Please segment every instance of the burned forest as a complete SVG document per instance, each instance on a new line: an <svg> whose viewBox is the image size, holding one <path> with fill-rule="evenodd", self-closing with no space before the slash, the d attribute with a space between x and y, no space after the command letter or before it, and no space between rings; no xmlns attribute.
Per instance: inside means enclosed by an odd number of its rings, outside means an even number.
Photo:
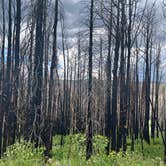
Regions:
<svg viewBox="0 0 166 166"><path fill-rule="evenodd" d="M0 11L0 165L23 166L51 165L56 166L97 166L118 165L131 166L166 165L166 159L166 37L166 0L0 0Z"/></svg>

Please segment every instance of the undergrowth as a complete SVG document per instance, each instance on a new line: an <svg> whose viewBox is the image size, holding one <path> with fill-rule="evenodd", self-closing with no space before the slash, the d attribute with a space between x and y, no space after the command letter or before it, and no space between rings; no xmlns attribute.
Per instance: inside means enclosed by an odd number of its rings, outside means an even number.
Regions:
<svg viewBox="0 0 166 166"><path fill-rule="evenodd" d="M33 145L30 143L25 142L17 143L13 145L8 147L6 152L0 161L0 166L59 166L164 166L163 157L163 150L164 152L162 141L160 138L155 139L155 141L151 141L150 145L144 142L144 149L142 152L141 143L140 139L135 141L135 151L131 153L130 146L131 142L128 140L127 142L128 148L125 154L121 151L118 153L112 152L107 156L105 153L105 148L108 142L106 138L102 136L98 135L94 136L93 141L93 155L90 160L86 161L85 155L86 147L86 140L85 135L81 134L76 134L74 135L70 135L63 137L63 145L60 145L62 137L60 136L55 136L53 140L53 148L51 153L52 157L47 163L45 163L43 155L44 148L35 149Z"/></svg>

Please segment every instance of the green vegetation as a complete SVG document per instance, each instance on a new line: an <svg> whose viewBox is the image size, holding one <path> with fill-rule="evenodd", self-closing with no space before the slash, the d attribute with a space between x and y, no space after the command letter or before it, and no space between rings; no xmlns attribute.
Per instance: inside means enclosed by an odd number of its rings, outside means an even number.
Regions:
<svg viewBox="0 0 166 166"><path fill-rule="evenodd" d="M31 143L27 142L19 142L21 143L17 143L8 147L6 153L5 153L3 158L0 161L0 166L42 166L44 162L43 153L44 149L42 148L35 149L33 145Z"/></svg>
<svg viewBox="0 0 166 166"><path fill-rule="evenodd" d="M149 145L144 142L144 149L142 154L141 143L138 139L135 143L135 151L133 152L130 151L130 141L128 141L128 149L126 153L120 152L119 153L111 152L109 156L105 155L105 148L107 144L107 140L105 137L98 135L94 136L93 140L94 154L89 161L86 161L85 156L85 148L86 140L85 135L78 134L74 135L70 135L63 138L63 146L60 145L61 140L61 136L55 136L53 141L52 158L48 160L47 164L44 164L44 159L43 155L44 148L35 149L31 143L24 143L26 142L17 143L9 147L8 147L7 151L4 156L0 161L0 166L44 166L42 165L51 166L160 166L164 165L163 160L163 147L161 139L157 139Z"/></svg>

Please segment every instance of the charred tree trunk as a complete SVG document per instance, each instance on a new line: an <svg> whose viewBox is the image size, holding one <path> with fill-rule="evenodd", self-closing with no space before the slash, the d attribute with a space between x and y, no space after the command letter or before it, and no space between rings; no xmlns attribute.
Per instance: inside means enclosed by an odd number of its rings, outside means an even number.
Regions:
<svg viewBox="0 0 166 166"><path fill-rule="evenodd" d="M29 136L31 135L31 127L33 126L31 126L33 122L32 122L33 120L31 114L32 116L31 106L32 90L32 84L33 80L32 82L33 76L33 51L34 39L34 35L35 23L33 17L31 21L30 34L30 41L28 63L28 77L27 90L26 101L27 103L25 115L27 117L25 121L24 130L24 138L25 140L29 140Z"/></svg>
<svg viewBox="0 0 166 166"><path fill-rule="evenodd" d="M36 20L36 30L35 49L34 66L33 75L34 79L33 90L33 94L31 104L31 113L32 123L29 125L31 125L32 135L32 140L35 141L35 146L38 147L41 143L41 121L42 123L41 110L42 94L43 68L43 2L45 1L41 0L39 0L37 1Z"/></svg>
<svg viewBox="0 0 166 166"><path fill-rule="evenodd" d="M108 156L109 155L110 145L111 129L111 76L112 72L111 71L112 67L111 58L111 48L112 36L111 32L112 34L112 10L111 8L110 15L110 25L108 29L108 34L109 32L108 39L108 51L107 60L106 73L107 77L106 88L106 105L105 120L106 124L105 122L105 134L108 140L108 144L106 148L106 152ZM112 8L112 3L111 6Z"/></svg>
<svg viewBox="0 0 166 166"><path fill-rule="evenodd" d="M138 51L137 40L136 42L136 69L135 73L136 77L135 75L136 79L136 87L135 102L135 127L134 131L135 135L135 139L138 139L139 129L139 78L138 69L139 71L138 66Z"/></svg>
<svg viewBox="0 0 166 166"><path fill-rule="evenodd" d="M54 79L55 70L57 70L57 32L58 16L58 0L56 0L55 3L55 12L54 21L53 42L52 58L50 72L49 90L49 95L48 106L48 110L46 126L45 137L46 135L45 140L44 138L46 148L45 155L49 156L50 155L50 151L52 148L52 139L53 119L52 120L53 112L53 92L55 83L54 81L55 77Z"/></svg>
<svg viewBox="0 0 166 166"><path fill-rule="evenodd" d="M1 69L0 73L1 71L0 75L1 73L0 80L0 95L1 93L0 98L0 127L1 125L0 130L0 159L2 154L3 152L2 147L3 143L2 145L3 139L3 126L4 114L3 101L4 103L3 96L4 80L5 70L4 66L5 52L5 35L6 37L5 28L5 13L4 0L2 0L2 17L3 33L2 42L1 57Z"/></svg>
<svg viewBox="0 0 166 166"><path fill-rule="evenodd" d="M93 11L94 13L94 0L91 0L90 15L90 24L89 33L90 31L89 38L89 58L88 75L89 73L88 82L88 102L87 119L87 129L86 142L87 140L86 149L86 159L89 159L91 157L92 153L92 148L93 150L92 143L93 132L92 129L92 64L93 48L93 23L94 19L93 21L94 14Z"/></svg>
<svg viewBox="0 0 166 166"><path fill-rule="evenodd" d="M116 27L115 50L114 58L113 71L113 76L112 93L112 117L111 134L111 149L115 151L116 151L117 143L117 95L118 83L117 74L118 68L119 56L120 40L120 8L119 10L120 6L120 2L118 0L117 9L117 20Z"/></svg>
<svg viewBox="0 0 166 166"><path fill-rule="evenodd" d="M12 143L14 143L15 142L16 132L18 126L17 125L18 106L18 98L19 82L19 75L20 67L19 69L20 57L19 53L20 51L20 32L21 16L21 0L17 0L16 3L17 8L16 19L16 28L15 45L15 65L14 76L15 74L14 81L14 104L15 112L13 124L13 139Z"/></svg>
<svg viewBox="0 0 166 166"><path fill-rule="evenodd" d="M5 79L4 94L6 97L4 104L5 114L5 119L4 130L3 147L3 151L7 150L6 149L7 144L8 145L10 137L9 133L9 129L11 129L11 126L9 126L10 122L9 121L10 108L11 100L11 66L12 60L11 53L12 41L11 43L12 37L12 1L10 0L8 2L9 10L9 14L8 31L8 42L7 59L7 65Z"/></svg>
<svg viewBox="0 0 166 166"><path fill-rule="evenodd" d="M131 38L132 22L132 0L129 0L129 20L127 34L127 49L128 53L127 58L127 69L126 84L126 100L127 116L126 114L127 126L128 127L127 129L128 131L126 132L129 132L130 126L130 120L129 120L131 112L130 111L130 65L131 51L131 47L132 43ZM128 115L128 120L127 118Z"/></svg>
<svg viewBox="0 0 166 166"><path fill-rule="evenodd" d="M149 123L150 105L149 101L150 95L150 67L149 60L150 62L149 58L150 54L149 56L150 44L150 29L149 25L147 25L146 34L146 51L145 49L146 56L145 60L146 62L145 77L145 118L144 123L143 136L146 141L150 144L149 128Z"/></svg>
<svg viewBox="0 0 166 166"><path fill-rule="evenodd" d="M121 49L120 66L119 76L120 78L120 118L118 134L117 150L123 146L123 151L126 151L126 113L127 115L125 104L125 72L125 23L126 25L125 18L125 1L122 1L121 4L122 11L121 14Z"/></svg>
<svg viewBox="0 0 166 166"><path fill-rule="evenodd" d="M156 63L156 76L155 91L155 108L154 117L157 118L157 122L159 119L159 83L160 85L159 78L159 74L160 60L160 53L161 49L159 45L157 56ZM155 125L155 121L154 120L154 124L153 128L155 131L155 126L156 126L157 132L156 135L158 139L159 136L159 131L158 126Z"/></svg>

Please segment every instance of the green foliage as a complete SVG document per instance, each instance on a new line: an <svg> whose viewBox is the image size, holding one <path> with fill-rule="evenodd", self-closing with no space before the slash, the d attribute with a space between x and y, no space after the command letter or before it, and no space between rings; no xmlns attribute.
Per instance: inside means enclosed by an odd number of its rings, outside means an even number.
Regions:
<svg viewBox="0 0 166 166"><path fill-rule="evenodd" d="M45 166L43 165L50 166L157 166L164 166L163 159L163 146L161 138L154 140L156 141L151 141L150 145L144 142L143 143L144 150L142 154L141 143L140 139L135 141L135 151L131 152L130 148L131 142L130 140L127 141L128 147L126 154L121 151L118 153L114 152L110 152L108 156L105 154L105 149L107 145L108 141L105 137L99 135L93 136L93 155L90 160L86 161L85 155L86 149L86 136L82 134L75 134L73 135L69 135L64 137L60 136L55 136L53 140L52 159L49 159L48 163L44 165L43 148L37 149L30 143L21 142L11 146L8 148L6 153L0 161L0 166ZM63 141L63 145L59 144Z"/></svg>
<svg viewBox="0 0 166 166"><path fill-rule="evenodd" d="M5 165L12 166L40 166L43 162L43 154L44 148L41 148L43 147L37 149L29 142L24 142L22 141L21 143L17 143L8 147L6 152L3 157L0 161L0 166L7 166Z"/></svg>
<svg viewBox="0 0 166 166"><path fill-rule="evenodd" d="M151 144L150 145L145 142L143 144L143 151L142 153L141 145L141 141L139 140L138 139L135 143L135 152L136 154L140 154L144 156L146 158L163 158L164 156L163 157L164 153L164 148L163 143L161 138L155 138L154 142L153 140L151 140Z"/></svg>
<svg viewBox="0 0 166 166"><path fill-rule="evenodd" d="M63 159L74 158L79 156L80 157L84 156L85 152L85 148L86 140L84 135L80 134L75 134L77 135L69 135L64 137L63 140L63 144L61 147L60 143L62 138L60 137L62 136L58 136L54 137L53 146L52 155L54 159L59 160Z"/></svg>
<svg viewBox="0 0 166 166"><path fill-rule="evenodd" d="M96 135L95 137L94 135L93 142L94 154L101 154L105 153L105 150L108 143L108 141L106 137L100 135Z"/></svg>
<svg viewBox="0 0 166 166"><path fill-rule="evenodd" d="M65 137L63 146L60 146L60 136L58 136L54 137L54 145L52 155L53 153L53 161L56 161L52 164L50 165L57 166L55 165L72 166L156 166L156 165L160 166L164 166L163 160L163 146L162 141L161 139L157 139L149 145L148 144L144 142L144 153L142 153L141 145L141 141L139 140L135 141L135 152L131 152L130 149L131 142L129 139L127 143L128 145L128 149L126 153L120 152L118 153L112 152L108 155L110 156L105 155L105 149L108 142L108 141L105 137L98 135L94 136L93 141L93 149L94 147L93 155L90 160L86 161L85 156L85 150L86 140L85 135L77 134L75 135L70 135ZM54 164L57 163L57 160L59 164Z"/></svg>

